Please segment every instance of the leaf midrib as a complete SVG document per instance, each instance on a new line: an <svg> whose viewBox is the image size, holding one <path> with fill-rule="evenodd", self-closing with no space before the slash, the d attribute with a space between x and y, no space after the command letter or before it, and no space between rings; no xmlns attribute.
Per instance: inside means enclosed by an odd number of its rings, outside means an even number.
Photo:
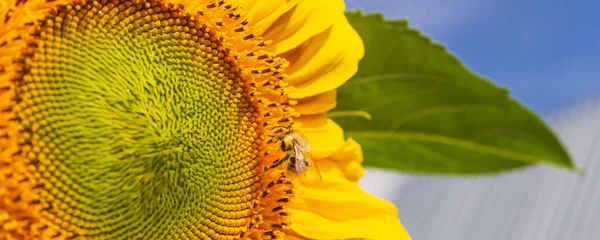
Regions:
<svg viewBox="0 0 600 240"><path fill-rule="evenodd" d="M375 82L388 81L394 81L413 80L417 79L430 80L439 80L435 77L443 77L441 76L437 76L433 74L425 73L419 73L406 72L402 73L394 73L374 74L351 78L345 85L366 84Z"/></svg>
<svg viewBox="0 0 600 240"><path fill-rule="evenodd" d="M571 169L571 167L558 164L546 158L538 157L537 156L519 152L507 150L489 145L446 136L423 133L415 132L392 132L394 133L377 131L349 131L345 133L348 137L368 139L383 139L406 140L417 140L441 144L449 145L478 152L489 154L500 157L514 160L526 163L535 164L544 163L553 165L562 168Z"/></svg>

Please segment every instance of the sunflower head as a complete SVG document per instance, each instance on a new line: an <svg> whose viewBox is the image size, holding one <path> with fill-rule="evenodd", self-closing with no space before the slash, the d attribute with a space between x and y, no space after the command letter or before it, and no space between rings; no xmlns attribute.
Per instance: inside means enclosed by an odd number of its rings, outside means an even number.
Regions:
<svg viewBox="0 0 600 240"><path fill-rule="evenodd" d="M289 225L288 212L285 206L292 194L292 184L281 170L265 168L278 160L282 153L278 143L270 140L278 127L290 127L294 113L287 96L289 89L284 71L287 61L263 50L269 44L249 28L240 6L224 1L196 2L187 6L163 0L55 0L8 1L0 6L0 34L0 226L0 238L69 238L73 237L107 239L187 239L280 238Z"/></svg>

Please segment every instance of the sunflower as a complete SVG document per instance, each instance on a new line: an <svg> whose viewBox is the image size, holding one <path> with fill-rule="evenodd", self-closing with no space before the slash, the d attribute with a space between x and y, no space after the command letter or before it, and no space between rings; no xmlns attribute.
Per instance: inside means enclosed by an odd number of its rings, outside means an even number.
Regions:
<svg viewBox="0 0 600 240"><path fill-rule="evenodd" d="M362 40L345 19L343 1L291 0L251 1L151 0L9 0L0 2L0 226L0 239L331 239L354 238L379 239L410 239L400 223L395 206L361 191L356 182L363 174L361 148L353 139L344 140L342 129L325 115L336 105L336 89L353 75L363 54ZM304 134L310 143L312 155L322 175L322 183L291 176L282 160L286 153L279 140L292 130Z"/></svg>

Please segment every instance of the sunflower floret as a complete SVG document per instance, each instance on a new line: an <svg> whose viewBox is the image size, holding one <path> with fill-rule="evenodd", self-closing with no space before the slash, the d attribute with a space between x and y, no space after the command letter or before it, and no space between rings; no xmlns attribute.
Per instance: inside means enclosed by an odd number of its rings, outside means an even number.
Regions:
<svg viewBox="0 0 600 240"><path fill-rule="evenodd" d="M292 195L292 184L281 171L265 171L280 155L279 145L268 141L274 127L292 125L293 109L288 108L288 87L284 70L288 62L263 50L268 43L253 32L239 7L224 1L202 4L154 0L41 1L29 0L0 6L5 24L0 27L0 70L0 216L0 238L73 238L132 239L197 238L212 239L255 238L282 238L290 223L284 206Z"/></svg>

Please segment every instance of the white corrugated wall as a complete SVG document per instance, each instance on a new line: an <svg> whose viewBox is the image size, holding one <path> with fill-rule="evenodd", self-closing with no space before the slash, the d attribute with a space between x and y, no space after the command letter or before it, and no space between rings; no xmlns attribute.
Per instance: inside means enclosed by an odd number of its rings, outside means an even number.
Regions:
<svg viewBox="0 0 600 240"><path fill-rule="evenodd" d="M369 170L361 184L366 190L394 202L398 207L401 220L414 240L600 240L600 100L585 106L563 112L553 117L550 123L562 139L574 158L577 165L584 168L586 172L584 176L550 167L540 166L496 176L463 178L420 176L397 176Z"/></svg>

